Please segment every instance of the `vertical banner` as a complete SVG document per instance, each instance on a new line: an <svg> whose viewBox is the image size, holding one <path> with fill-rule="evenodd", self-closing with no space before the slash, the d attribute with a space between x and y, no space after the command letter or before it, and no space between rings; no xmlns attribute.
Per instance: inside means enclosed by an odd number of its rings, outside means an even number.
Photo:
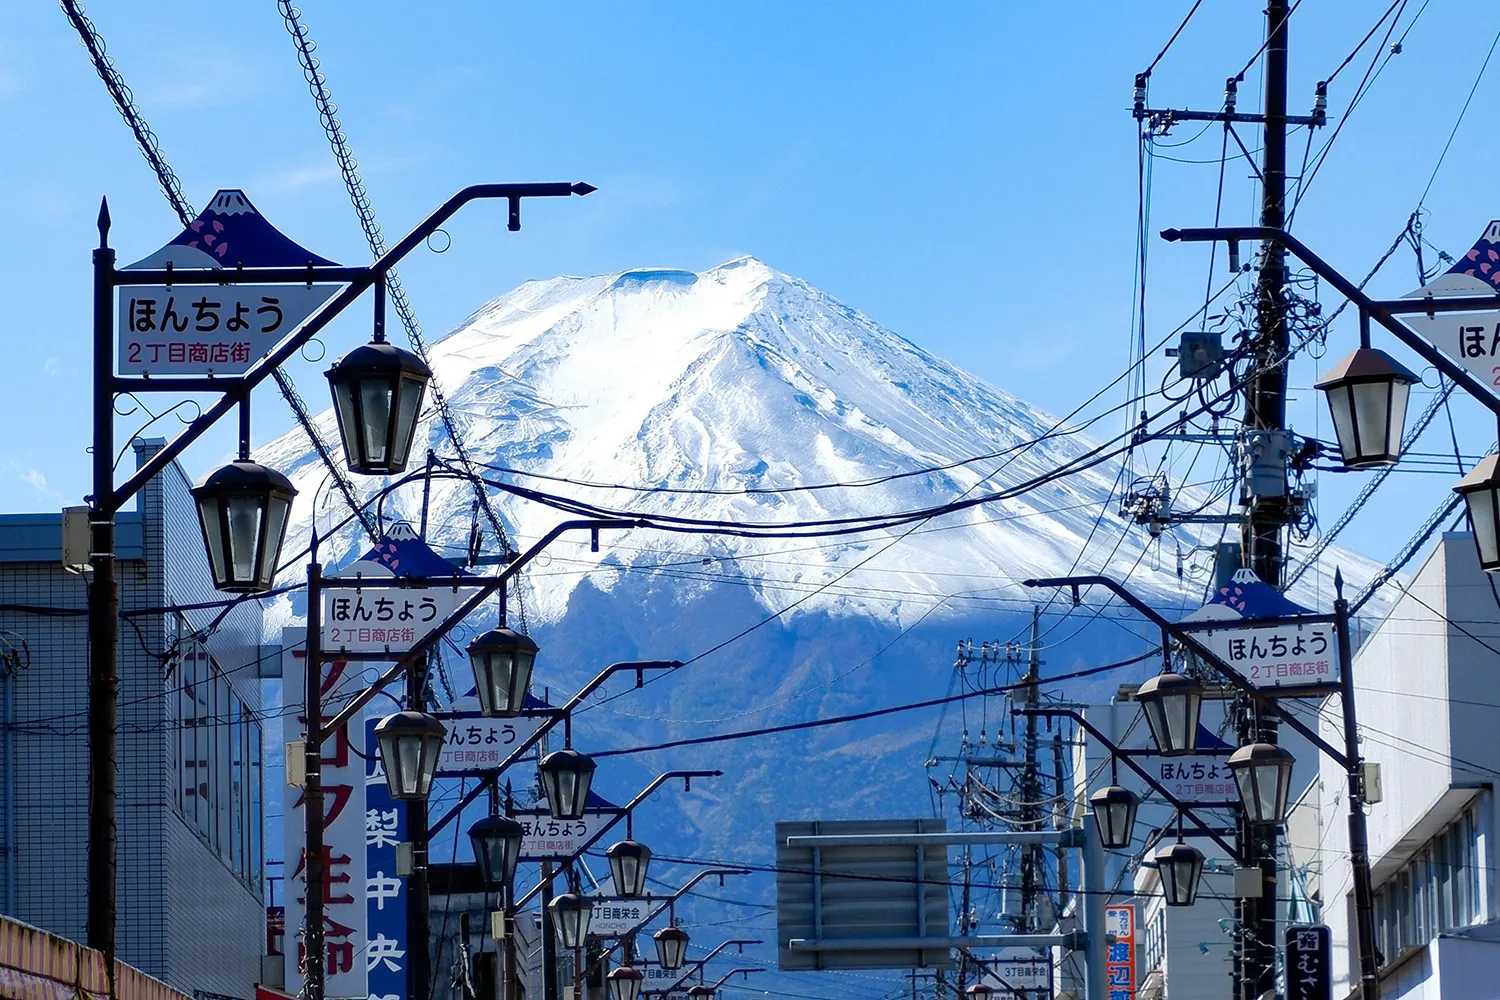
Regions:
<svg viewBox="0 0 1500 1000"><path fill-rule="evenodd" d="M407 809L390 796L374 733L377 720L370 718L364 722L364 752L370 759L366 762L366 798L365 841L368 898L367 925L368 944L364 959L367 971L369 1000L405 1000L407 993L407 881L396 873L397 844L407 839Z"/></svg>
<svg viewBox="0 0 1500 1000"><path fill-rule="evenodd" d="M325 800L324 890L327 997L367 1000L366 807L367 774L364 761L350 749L346 729L330 736L322 748L322 778ZM303 788L285 787L284 849L287 856L285 902L285 980L288 992L299 993L303 985L302 966L305 956L306 869ZM283 666L284 702L291 707L305 705L305 629L283 629ZM363 687L361 676L341 663L325 664L322 694L326 704L332 704ZM287 717L286 735L293 738L305 732L305 711Z"/></svg>
<svg viewBox="0 0 1500 1000"><path fill-rule="evenodd" d="M1293 925L1286 929L1285 975L1287 1000L1332 1000L1331 937L1329 927L1322 925Z"/></svg>
<svg viewBox="0 0 1500 1000"><path fill-rule="evenodd" d="M1108 1000L1135 1000L1137 987L1135 953L1136 910L1133 904L1110 905L1106 909L1106 968Z"/></svg>

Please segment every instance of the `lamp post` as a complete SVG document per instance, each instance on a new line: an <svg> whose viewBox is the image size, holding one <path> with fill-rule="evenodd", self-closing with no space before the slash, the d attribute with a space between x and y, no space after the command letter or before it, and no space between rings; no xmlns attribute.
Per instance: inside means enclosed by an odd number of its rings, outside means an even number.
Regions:
<svg viewBox="0 0 1500 1000"><path fill-rule="evenodd" d="M476 637L467 647L474 675L476 690L482 714L488 716L514 717L524 709L538 647L529 637L506 627L497 627Z"/></svg>
<svg viewBox="0 0 1500 1000"><path fill-rule="evenodd" d="M326 372L334 403L334 408L350 471L379 476L398 474L406 468L421 406L431 371L419 357L384 341L385 290L383 280L377 288L375 340L344 355Z"/></svg>
<svg viewBox="0 0 1500 1000"><path fill-rule="evenodd" d="M1195 904L1205 858L1200 850L1180 841L1157 852L1155 858L1163 888L1166 905L1176 907L1187 907Z"/></svg>
<svg viewBox="0 0 1500 1000"><path fill-rule="evenodd" d="M1112 784L1089 795L1089 804L1095 820L1095 824L1102 846L1107 850L1118 850L1127 849L1133 841L1133 830L1140 799L1134 792L1118 784L1112 758Z"/></svg>
<svg viewBox="0 0 1500 1000"><path fill-rule="evenodd" d="M249 460L247 439L238 460L214 471L190 491L195 502L215 589L227 592L253 594L270 590L286 531L290 506L297 492L285 475Z"/></svg>
<svg viewBox="0 0 1500 1000"><path fill-rule="evenodd" d="M592 758L568 747L544 756L539 765L539 777L551 818L559 820L575 820L584 816L593 775L597 766Z"/></svg>
<svg viewBox="0 0 1500 1000"><path fill-rule="evenodd" d="M965 992L965 997L969 1000L993 1000L994 992L993 988L982 982L976 982L968 986Z"/></svg>
<svg viewBox="0 0 1500 1000"><path fill-rule="evenodd" d="M1191 754L1196 750L1203 687L1197 680L1176 673L1166 672L1150 678L1137 689L1136 699L1141 705L1151 732L1161 754L1167 756Z"/></svg>
<svg viewBox="0 0 1500 1000"><path fill-rule="evenodd" d="M606 978L607 988L610 1000L637 1000L645 977L641 971L626 965L612 970Z"/></svg>
<svg viewBox="0 0 1500 1000"><path fill-rule="evenodd" d="M1364 345L1340 360L1315 386L1327 399L1343 463L1348 469L1362 469L1394 464L1398 461L1410 386L1421 379L1384 352L1369 347L1367 322L1363 325Z"/></svg>
<svg viewBox="0 0 1500 1000"><path fill-rule="evenodd" d="M249 398L253 389L291 359L326 326L470 200L504 198L510 205L511 228L519 228L519 204L524 198L585 195L596 189L585 183L476 184L458 192L368 267L347 268L334 266L116 269L116 254L109 244L111 222L107 201L102 201L97 221L99 242L93 253L92 491L90 495L90 582L88 588L89 678L89 811L87 940L110 963L115 958L117 859L117 784L119 593L116 576L114 522L116 513L195 441L236 407L240 408L240 457L249 455ZM342 283L343 288L238 377L127 377L116 374L115 295L118 287L151 285L180 286L323 281ZM257 549L247 561L239 541L248 538L249 492L238 494L237 507L205 512L203 500L216 493L221 502L235 498L228 480L200 484L215 490L196 496L212 563L212 529L233 527L229 537L220 529L221 561L214 583L228 585L232 592L258 592L267 590L288 513L278 507L291 502L290 483L262 478L257 489L266 502L259 510ZM114 397L123 393L204 392L219 393L178 435L119 485L114 481ZM322 1000L322 957L309 964L318 989L308 1000ZM322 863L309 859L309 878Z"/></svg>
<svg viewBox="0 0 1500 1000"><path fill-rule="evenodd" d="M570 950L582 947L590 926L593 907L592 900L576 892L567 892L555 897L547 906L554 930L562 947Z"/></svg>
<svg viewBox="0 0 1500 1000"><path fill-rule="evenodd" d="M375 727L377 742L391 797L400 800L425 800L429 794L447 730L438 719L423 712L404 710L385 717Z"/></svg>
<svg viewBox="0 0 1500 1000"><path fill-rule="evenodd" d="M500 1000L509 1000L516 971L514 940L514 921L512 901L514 875L524 837L524 827L511 817L496 815L498 795L491 798L492 814L474 823L468 832L486 889L499 893L501 928L500 936L502 989Z"/></svg>
<svg viewBox="0 0 1500 1000"><path fill-rule="evenodd" d="M1328 743L1319 733L1273 699L1264 706L1345 770L1348 790L1347 811L1361 995L1366 1000L1380 1000L1379 968L1375 953L1374 913L1363 784L1356 715L1352 644L1349 633L1349 604L1344 597L1342 573L1336 570L1333 621L1341 670L1338 683L1331 688L1340 695L1344 742L1342 751ZM1080 588L1097 584L1115 594L1160 629L1164 649L1172 638L1246 694L1257 698L1261 693L1242 674L1202 643L1194 634L1169 621L1148 604L1114 580L1099 575L1026 580L1024 586ZM1351 298L1364 295L1334 271L1334 285ZM1101 733L1089 726L1091 734L1107 745ZM1150 784L1162 791L1148 775L1143 775ZM1069 715L1087 727L1080 715ZM1137 768L1127 757L1127 765Z"/></svg>
<svg viewBox="0 0 1500 1000"><path fill-rule="evenodd" d="M652 852L646 845L628 838L611 846L606 853L616 894L622 897L631 898L644 896L648 870Z"/></svg>
<svg viewBox="0 0 1500 1000"><path fill-rule="evenodd" d="M675 925L670 925L653 933L653 939L659 963L664 970L675 971L683 967L690 938L686 931Z"/></svg>
<svg viewBox="0 0 1500 1000"><path fill-rule="evenodd" d="M1236 780L1244 814L1249 823L1262 825L1283 823L1295 757L1280 745L1258 742L1238 748L1228 759L1228 766Z"/></svg>

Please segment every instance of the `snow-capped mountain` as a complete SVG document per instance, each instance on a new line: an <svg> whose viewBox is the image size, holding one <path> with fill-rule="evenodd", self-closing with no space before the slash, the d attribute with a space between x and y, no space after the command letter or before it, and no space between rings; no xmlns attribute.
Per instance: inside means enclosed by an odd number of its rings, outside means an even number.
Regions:
<svg viewBox="0 0 1500 1000"><path fill-rule="evenodd" d="M536 684L567 693L611 660L679 658L690 665L638 692L621 682L578 716L574 743L589 751L799 722L941 696L949 689L956 640L1020 638L1039 595L1018 585L1026 577L1100 571L1124 580L1164 608L1185 612L1203 603L1204 575L1179 574L1179 555L1219 535L1174 528L1157 539L1122 524L1110 498L1125 477L1118 460L1087 464L1100 440L941 360L805 282L744 257L702 272L654 270L529 282L487 303L431 349L436 375L461 425L467 450L493 480L607 507L745 526L793 523L916 510L1015 488L1069 465L1079 470L1014 497L902 526L832 538L687 534L645 529L606 533L593 553L586 536L563 538L524 574L528 625L541 645ZM766 861L775 820L926 815L930 809L924 763L936 745L952 750L960 723L997 735L1004 724L954 706L944 727L937 708L846 725L601 759L598 788L622 802L653 772L670 767L719 767L727 773L642 814L635 830L666 856ZM1061 599L1044 613L1045 676L1132 657L1148 647L1137 624ZM262 447L256 458L290 474L300 491L286 553L303 549L324 471L300 431ZM438 478L431 483L429 542L460 560L476 519L469 484ZM567 514L496 491L492 496L517 547L528 545ZM1346 552L1325 555L1326 576L1310 572L1294 595L1304 605L1326 606L1334 561L1357 586L1375 570L1367 560ZM384 501L384 516L420 523L424 484L416 481ZM346 565L369 545L347 528L319 549L325 566ZM1097 695L1155 669L1148 663L1068 690L1073 697ZM452 455L441 423L429 412L414 448ZM323 488L320 533L345 515ZM446 686L466 687L467 668L451 649ZM338 437L330 410L316 419L329 441ZM770 878L739 898L767 898ZM1180 564L1204 569L1201 553Z"/></svg>
<svg viewBox="0 0 1500 1000"><path fill-rule="evenodd" d="M746 524L786 523L919 509L1017 486L1086 456L1099 442L1059 427L1056 418L948 364L817 289L748 257L705 271L637 270L615 275L530 282L488 303L432 349L436 375L460 419L471 454L488 465L557 477L548 481L492 470L494 478L611 507ZM1186 530L1152 546L1144 531L1122 532L1113 511L1102 510L1122 471L1110 460L1033 491L921 524L834 539L701 537L640 530L607 538L598 553L562 542L548 572L529 574L536 621L556 622L585 578L608 590L619 572L694 559L692 587L712 587L718 574L740 574L761 605L773 610L803 595L802 611L821 609L908 624L946 598L934 617L952 618L1031 599L1014 585L1022 578L1083 568L1111 573L1158 597L1201 594L1200 582L1179 580L1175 553L1200 541ZM433 487L431 518L436 542L463 551L473 514L468 485L439 480ZM299 431L262 448L257 458L287 472L309 498L324 474ZM519 541L534 539L564 515L543 505L497 499ZM418 521L422 489L414 486L391 500L385 512ZM360 540L348 531L323 553L328 564L346 560ZM418 439L448 455L442 425L429 414ZM299 503L288 552L306 543L308 507ZM331 410L319 416L320 428L336 439ZM1363 577L1365 566L1345 565L1346 576ZM954 465L977 454L996 457Z"/></svg>

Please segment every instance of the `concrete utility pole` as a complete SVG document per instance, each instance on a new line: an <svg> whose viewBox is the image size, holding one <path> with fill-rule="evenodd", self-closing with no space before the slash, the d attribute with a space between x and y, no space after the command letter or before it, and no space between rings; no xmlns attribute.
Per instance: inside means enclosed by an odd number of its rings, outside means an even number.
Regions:
<svg viewBox="0 0 1500 1000"><path fill-rule="evenodd" d="M1021 785L1021 830L1036 831L1042 829L1041 788L1038 769L1038 718L1031 714L1026 718ZM1038 843L1024 847L1022 858L1022 929L1028 932L1040 930L1038 923L1038 901L1041 890L1041 874L1044 869L1046 847ZM1039 630L1040 608L1033 606L1027 667L1020 693L1020 704L1025 708L1037 707L1038 699L1040 634Z"/></svg>
<svg viewBox="0 0 1500 1000"><path fill-rule="evenodd" d="M1285 251L1278 243L1261 244L1256 307L1256 332L1251 344L1254 373L1246 390L1246 405L1242 435L1244 516L1241 535L1243 559L1265 582L1280 590L1284 565L1282 535L1289 518L1287 462L1291 449L1285 428L1289 340L1284 299ZM1238 823L1238 846L1245 865L1262 869L1261 895L1237 901L1239 937L1237 982L1240 1000L1254 1000L1275 989L1276 937L1277 834L1274 826L1253 827L1241 813ZM1288 0L1268 0L1266 11L1261 225L1280 229L1285 225L1288 47ZM1241 746L1256 741L1276 743L1275 716L1262 716L1254 704L1241 698L1235 717Z"/></svg>

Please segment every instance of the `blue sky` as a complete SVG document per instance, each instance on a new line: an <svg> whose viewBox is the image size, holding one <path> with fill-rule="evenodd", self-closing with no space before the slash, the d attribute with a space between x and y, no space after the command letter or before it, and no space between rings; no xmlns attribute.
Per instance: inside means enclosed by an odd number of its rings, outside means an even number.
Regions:
<svg viewBox="0 0 1500 1000"><path fill-rule="evenodd" d="M1128 113L1132 76L1149 62L1190 4L640 4L308 3L304 13L385 230L396 235L458 187L479 180L589 180L601 189L588 199L529 206L522 233L505 233L499 208L470 208L449 227L454 245L442 256L419 251L401 270L420 317L435 338L488 298L530 278L658 265L705 268L746 252L815 283L928 349L1057 413L1065 413L1125 367L1130 330L1137 194L1136 128ZM89 256L99 195L110 196L121 261L135 260L175 234L177 224L56 5L0 1L0 109L10 154L0 159L0 268L10 389L0 395L0 511L52 509L87 493ZM352 264L368 257L275 5L99 0L89 8L195 204L220 187L242 187L287 234L321 253ZM1340 134L1296 221L1300 236L1348 273L1361 276L1392 241L1419 198L1500 22L1482 6L1432 4ZM1500 72L1492 66L1426 200L1429 239L1456 254L1500 211L1486 167L1496 156L1492 119ZM1258 46L1260 6L1209 0L1154 73L1154 101L1213 108L1224 84ZM1315 81L1328 75L1388 5L1307 0L1292 19L1293 110L1308 110ZM1166 154L1212 163L1155 163L1152 228L1212 222L1220 139L1214 132ZM1148 337L1163 335L1202 300L1206 250L1153 242L1148 273ZM1345 536L1373 555L1386 556L1441 497L1453 476L1407 474ZM1242 160L1226 170L1224 220L1251 221L1254 182ZM254 424L261 442L286 429L291 418L273 391L262 390ZM1454 404L1466 452L1483 451L1492 428L1467 401ZM1395 296L1416 285L1410 253L1400 252L1371 288ZM1334 81L1329 111L1341 117L1367 63L1369 49ZM232 442L218 434L191 450L185 462L195 475L224 459ZM338 323L324 339L334 355L366 337L363 312ZM1320 505L1329 518L1360 482L1325 475ZM322 365L300 363L295 373L305 397L323 407ZM1301 426L1326 434L1304 390L1294 408ZM1242 106L1258 101L1258 68L1242 86ZM1334 357L1353 341L1352 322L1335 331ZM1292 383L1306 388L1317 369L1302 361ZM1426 448L1445 448L1446 424Z"/></svg>

